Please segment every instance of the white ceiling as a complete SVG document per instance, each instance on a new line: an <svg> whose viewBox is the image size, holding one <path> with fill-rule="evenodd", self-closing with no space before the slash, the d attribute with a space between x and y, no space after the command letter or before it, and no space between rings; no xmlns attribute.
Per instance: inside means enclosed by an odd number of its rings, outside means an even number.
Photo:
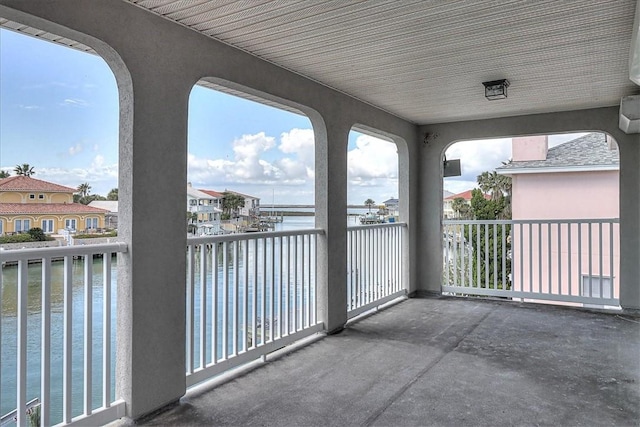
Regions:
<svg viewBox="0 0 640 427"><path fill-rule="evenodd" d="M619 105L622 96L640 93L640 89L629 80L629 57L636 0L546 0L524 1L456 0L440 1L418 0L321 1L309 0L212 0L127 0L149 11L341 91L418 124L424 124ZM508 100L486 101L482 81L509 79ZM7 20L0 25L10 26Z"/></svg>

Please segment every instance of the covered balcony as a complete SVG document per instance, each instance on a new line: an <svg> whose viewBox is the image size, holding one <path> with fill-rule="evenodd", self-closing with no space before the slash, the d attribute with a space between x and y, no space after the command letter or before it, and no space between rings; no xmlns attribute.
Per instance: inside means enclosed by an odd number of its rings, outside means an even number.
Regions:
<svg viewBox="0 0 640 427"><path fill-rule="evenodd" d="M135 420L152 424L418 425L429 424L634 424L639 417L640 203L640 71L640 7L637 1L505 2L234 2L151 0L40 1L0 0L0 25L100 55L114 71L120 96L119 241L103 245L0 252L2 263L16 264L15 294L1 296L15 300L15 374L10 387L18 425L28 424L30 368L27 339L37 333L41 424L83 425ZM450 224L442 221L443 153L455 141L596 130L612 136L620 149L620 217L600 222L592 230L617 230L615 258L595 258L601 280L606 267L618 273L605 290L580 294L564 273L534 263L536 254L522 257L511 279L531 277L527 286L477 280L471 249L481 229L498 234L498 224ZM187 182L187 122L189 93L197 83L308 115L315 132L315 228L311 230L188 238L183 230ZM352 128L393 141L398 147L400 223L347 228L347 138ZM29 273L32 260L41 262L40 318L30 316ZM518 224L512 242L531 248L544 241L543 224ZM488 101L482 82L509 79L507 98ZM513 299L613 306L614 311L523 304ZM58 279L63 291L62 312L52 311L49 285ZM581 221L566 238L559 224L552 233L571 242L588 221ZM63 364L63 378L49 376L52 363ZM70 274L78 267L83 283L74 285ZM484 300L442 296L443 292L455 295L480 295ZM598 256L614 240L602 237ZM504 267L487 259L496 273ZM162 187L163 198L151 192Z"/></svg>

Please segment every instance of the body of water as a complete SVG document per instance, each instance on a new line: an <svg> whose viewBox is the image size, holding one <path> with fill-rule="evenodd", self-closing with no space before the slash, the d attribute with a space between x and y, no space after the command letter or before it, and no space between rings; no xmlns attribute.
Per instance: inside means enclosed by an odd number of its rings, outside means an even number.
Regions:
<svg viewBox="0 0 640 427"><path fill-rule="evenodd" d="M0 416L16 408L17 327L17 266L6 266L2 269L3 281L0 350L1 361L0 368ZM54 424L62 420L63 328L63 280L64 274L62 262L52 263L51 279L51 420ZM40 396L41 296L41 265L32 263L28 268L27 387L27 401ZM82 413L84 390L83 384L84 354L84 297L83 260L76 260L73 265L72 378L73 415ZM99 407L102 401L102 360L103 260L97 257L93 261L93 317L92 403L94 407ZM276 225L276 231L284 231L315 228L314 216L289 216ZM271 296L268 290L262 291L267 299L275 298L280 312L294 305L291 299L305 292L296 283L290 295ZM117 310L116 291L117 270L115 258L112 267L112 343L114 343ZM255 300L259 306L263 297L260 290L256 292L248 285L246 297L241 287L238 299L248 298L251 303ZM195 301L196 331L198 331L199 297L199 280L196 280ZM348 226L359 224L357 216L348 216ZM115 372L115 345L112 345L112 372ZM222 354L222 339L218 339L218 353ZM278 316L268 311L263 314L266 318ZM112 376L112 400L116 394ZM234 338L230 337L227 341L230 346ZM243 268L243 261L237 265L239 269ZM228 300L231 309L235 302ZM221 316L222 310L220 306L217 311ZM252 257L245 262L253 263ZM207 275L213 274L210 267ZM220 287L223 280L219 277ZM207 307L209 314L212 307ZM211 283L210 276L206 282ZM195 351L200 352L196 345Z"/></svg>

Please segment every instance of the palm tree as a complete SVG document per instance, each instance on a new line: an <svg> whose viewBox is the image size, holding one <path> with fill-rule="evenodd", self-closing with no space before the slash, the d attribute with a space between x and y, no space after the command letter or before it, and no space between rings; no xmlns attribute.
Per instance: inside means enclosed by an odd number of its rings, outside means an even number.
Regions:
<svg viewBox="0 0 640 427"><path fill-rule="evenodd" d="M91 186L87 183L83 183L78 186L77 190L81 197L86 197L89 193L91 189Z"/></svg>
<svg viewBox="0 0 640 427"><path fill-rule="evenodd" d="M511 190L511 178L505 175L501 175L494 171L490 172L485 171L480 175L478 175L477 180L479 188L485 193L491 194L491 200L497 201L506 194L509 195Z"/></svg>
<svg viewBox="0 0 640 427"><path fill-rule="evenodd" d="M455 213L457 219L470 219L471 208L465 199L461 197L458 197L453 200L451 207Z"/></svg>
<svg viewBox="0 0 640 427"><path fill-rule="evenodd" d="M372 206L375 205L375 201L369 198L370 199L365 200L364 205L368 207L370 214Z"/></svg>
<svg viewBox="0 0 640 427"><path fill-rule="evenodd" d="M10 177L10 173L6 171L2 170L0 170L0 179L2 179Z"/></svg>
<svg viewBox="0 0 640 427"><path fill-rule="evenodd" d="M31 165L24 163L26 164L18 165L14 168L14 170L17 175L26 176L28 177L35 174L34 168L30 166Z"/></svg>

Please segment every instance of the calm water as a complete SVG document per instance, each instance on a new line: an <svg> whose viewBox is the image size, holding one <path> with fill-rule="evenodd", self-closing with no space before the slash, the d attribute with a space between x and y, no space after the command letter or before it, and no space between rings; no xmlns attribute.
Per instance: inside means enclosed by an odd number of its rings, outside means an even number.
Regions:
<svg viewBox="0 0 640 427"><path fill-rule="evenodd" d="M2 324L0 372L1 376L0 415L5 414L16 408L16 396L17 306L17 266L8 266L3 269ZM52 424L61 421L62 401L62 366L63 322L63 263L59 262L52 265L51 312L51 407ZM27 363L28 367L27 390L27 400L38 397L40 393L41 285L41 269L39 264L31 264L28 270L28 320ZM82 412L83 390L83 359L84 321L83 260L76 260L73 265L73 311L74 315L72 325L73 346L72 361L72 388L74 416ZM96 257L93 261L93 369L93 407L99 407L102 400L102 344L103 260ZM314 228L314 220L313 216L295 217L284 217L284 222L276 225L276 231ZM114 261L112 268L112 343L115 337L116 289L117 268ZM115 372L115 345L112 345L112 372ZM349 216L348 225L357 225L357 216ZM196 288L196 316L198 313L198 290ZM247 298L253 299L253 291L249 289ZM259 304L262 297L259 292L256 298ZM112 399L115 394L112 377ZM241 291L237 298L245 298ZM217 352L222 353L221 343ZM282 304L288 306L286 299ZM196 352L200 352L196 345Z"/></svg>

